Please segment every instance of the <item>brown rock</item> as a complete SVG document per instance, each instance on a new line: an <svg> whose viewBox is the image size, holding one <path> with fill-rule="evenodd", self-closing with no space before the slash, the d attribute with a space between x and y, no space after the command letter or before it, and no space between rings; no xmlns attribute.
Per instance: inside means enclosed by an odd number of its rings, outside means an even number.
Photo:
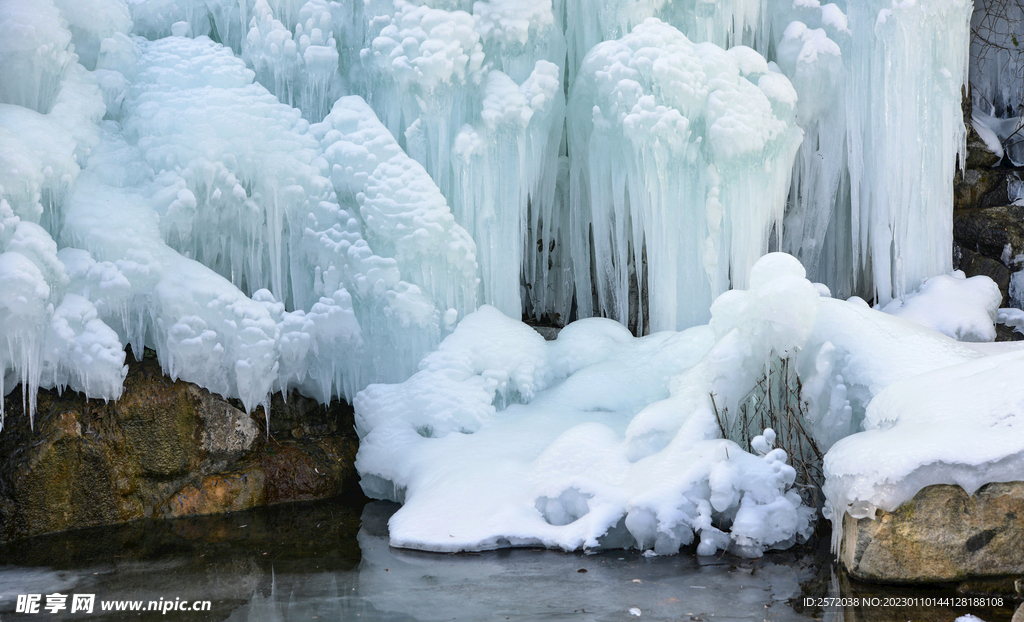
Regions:
<svg viewBox="0 0 1024 622"><path fill-rule="evenodd" d="M1024 622L1024 603L1022 603L1015 612L1012 618L1011 622Z"/></svg>
<svg viewBox="0 0 1024 622"><path fill-rule="evenodd" d="M902 582L954 582L974 578L1024 574L1024 521L1017 517L1024 517L1024 482L988 484L970 497L958 486L943 485L927 487L892 513L880 511L875 520L844 517L840 560L854 578L873 581Z"/></svg>
<svg viewBox="0 0 1024 622"><path fill-rule="evenodd" d="M204 477L198 484L188 484L155 509L154 515L166 518L195 515L212 514L250 509L265 504L263 472L256 468L250 468L245 470L228 473L218 473Z"/></svg>
<svg viewBox="0 0 1024 622"><path fill-rule="evenodd" d="M985 168L967 168L962 174L958 173L954 183L954 205L956 210L986 207L991 204L1007 203L1006 194L1006 175L1002 171Z"/></svg>
<svg viewBox="0 0 1024 622"><path fill-rule="evenodd" d="M210 454L224 458L236 458L252 447L259 434L258 427L250 416L221 398L193 385L189 385L191 396L199 402L197 409L202 420L201 449Z"/></svg>
<svg viewBox="0 0 1024 622"><path fill-rule="evenodd" d="M229 512L265 504L332 497L353 488L358 481L353 465L358 443L353 430L353 414L348 404L335 404L329 409L298 395L290 396L286 404L279 395L272 400L271 437L261 430L264 413L245 414L236 404L189 383L169 380L151 355L141 362L131 362L122 399L112 403L86 399L73 392L40 391L34 425L29 425L18 390L5 398L6 424L0 438L0 517L0 541L62 530L122 522L151 516L162 517ZM282 440L294 429L301 430L302 441Z"/></svg>

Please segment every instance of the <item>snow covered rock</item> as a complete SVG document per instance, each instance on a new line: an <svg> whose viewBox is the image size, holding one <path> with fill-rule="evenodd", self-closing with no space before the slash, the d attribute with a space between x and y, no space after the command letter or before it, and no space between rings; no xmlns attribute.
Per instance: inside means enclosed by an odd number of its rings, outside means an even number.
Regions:
<svg viewBox="0 0 1024 622"><path fill-rule="evenodd" d="M988 342L997 338L994 324L1003 295L993 280L984 276L965 277L964 272L956 271L949 275L939 275L925 280L918 289L907 294L904 299L895 300L881 309L885 312L902 317L938 331L960 341Z"/></svg>
<svg viewBox="0 0 1024 622"><path fill-rule="evenodd" d="M910 500L891 512L880 511L875 519L845 517L840 560L853 577L867 581L949 583L971 578L993 577L1024 574L1024 562L1020 555L1024 542L1024 526L1014 518L1024 512L1024 482L987 484L971 496L956 485L935 485L923 489Z"/></svg>

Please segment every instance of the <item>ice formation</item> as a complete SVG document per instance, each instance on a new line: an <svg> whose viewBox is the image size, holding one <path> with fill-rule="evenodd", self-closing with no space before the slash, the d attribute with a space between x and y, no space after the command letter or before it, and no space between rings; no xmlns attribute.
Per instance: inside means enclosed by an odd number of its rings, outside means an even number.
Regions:
<svg viewBox="0 0 1024 622"><path fill-rule="evenodd" d="M474 241L462 227L456 224L443 196L421 165L407 155L365 102L356 95L339 99L323 124L314 128L315 134L320 135L325 158L331 170L331 177L340 199L354 201L369 243L396 259L406 270L406 277L424 290L445 309L453 309L460 318L477 307L477 268Z"/></svg>
<svg viewBox="0 0 1024 622"><path fill-rule="evenodd" d="M5 279L26 289L10 289L3 365L7 390L22 382L32 403L36 386L67 386L107 399L119 397L124 376L124 344L155 349L166 372L242 400L251 410L272 392L296 387L323 400L350 396L372 379L404 379L458 317L475 308L476 268L473 241L455 224L442 198L428 211L412 197L396 203L388 180L360 192L374 205L415 229L408 237L418 249L377 239L394 257L374 254L362 234L377 232L362 221L350 187L335 188L322 139L296 109L279 102L232 51L203 36L144 41L117 31L99 43L93 73L77 62L64 16L43 6L43 11L5 12L4 28L42 38L37 50L51 53L33 66L40 74L26 79L35 97L11 91L0 105L3 172ZM7 67L26 61L19 47L3 58ZM113 2L98 8L120 16L125 5ZM81 37L111 34L95 25ZM402 279L409 270L428 290ZM339 206L339 192L350 202Z"/></svg>
<svg viewBox="0 0 1024 622"><path fill-rule="evenodd" d="M404 149L423 165L452 205L457 221L475 237L482 278L481 302L491 304L514 317L523 310L521 283L525 271L532 306L567 318L572 298L566 276L547 277L569 266L567 250L552 237L567 227L567 217L556 198L564 102L561 78L564 52L550 2L511 2L507 0L473 3L474 14L401 1L379 4L363 54L368 101Z"/></svg>
<svg viewBox="0 0 1024 622"><path fill-rule="evenodd" d="M1015 423L1014 395L1000 384L1020 366L1013 348L961 342L991 340L999 296L990 282L951 274L952 179L965 140L959 97L967 66L968 0L848 0L836 2L556 0L0 0L0 387L6 395L20 383L31 415L37 387L71 388L102 399L118 399L126 372L125 347L154 349L165 371L256 407L275 391L299 390L320 400L355 399L363 442L358 463L368 494L405 501L392 523L393 543L438 551L537 543L567 549L633 545L667 554L692 541L703 554L726 548L750 556L802 538L813 514L793 489L793 469L767 429L745 447L721 438L715 410L734 418L776 360L791 363L802 382L807 427L828 454L826 491L833 518L892 507L926 484L955 481L969 488L1019 468L1021 449L1005 438L969 455L950 440L972 424L978 443ZM1017 112L977 105L974 123L989 142L1003 140L1018 128ZM518 321L524 315L570 325L550 344ZM1004 104L1020 95L994 74L983 94ZM930 443L902 456L889 455L926 427ZM975 384L992 394L971 404L960 398ZM880 459L870 466L856 458L869 447Z"/></svg>
<svg viewBox="0 0 1024 622"><path fill-rule="evenodd" d="M746 287L750 265L768 249L769 233L781 230L792 162L802 136L793 119L797 95L787 79L750 48L739 46L726 51L710 43L694 44L673 27L651 17L620 40L598 44L586 55L569 101L568 131L570 151L582 155L572 160L569 186L571 210L575 218L572 241L577 297L581 315L606 315L624 322L646 305L649 309L651 330L675 330L706 321L711 300L731 286ZM596 291L597 307L581 292ZM643 316L635 324L644 331Z"/></svg>

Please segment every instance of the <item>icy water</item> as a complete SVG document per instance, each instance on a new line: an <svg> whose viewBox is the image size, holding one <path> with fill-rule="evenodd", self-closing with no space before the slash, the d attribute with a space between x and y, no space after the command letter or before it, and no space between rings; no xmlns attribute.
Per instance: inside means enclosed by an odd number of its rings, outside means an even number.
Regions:
<svg viewBox="0 0 1024 622"><path fill-rule="evenodd" d="M827 555L820 551L774 554L756 561L731 557L697 558L692 555L647 558L635 552L614 551L588 555L526 549L462 555L427 554L389 548L386 537L387 519L398 506L377 501L364 506L329 501L271 507L219 516L136 523L43 536L0 547L0 620L98 620L153 619L265 621L302 620L414 621L455 620L576 620L789 621L818 619L833 622L951 621L959 615L971 612L989 622L1009 622L1013 609L851 607L826 610L802 607L804 597L955 596L951 590L926 592L869 586L854 586L832 572ZM209 612L101 612L101 601L157 601L212 601ZM15 612L17 594L42 594L39 614ZM69 611L73 594L96 594L93 613ZM46 594L68 594L67 609L55 613L45 612Z"/></svg>

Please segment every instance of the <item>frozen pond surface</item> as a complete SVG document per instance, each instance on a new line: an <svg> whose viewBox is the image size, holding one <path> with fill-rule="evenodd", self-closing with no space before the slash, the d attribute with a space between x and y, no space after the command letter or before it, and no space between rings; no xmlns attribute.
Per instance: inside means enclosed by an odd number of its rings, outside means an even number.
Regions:
<svg viewBox="0 0 1024 622"><path fill-rule="evenodd" d="M153 619L262 621L297 620L361 620L408 621L459 620L664 620L702 622L725 620L778 621L822 619L841 622L839 611L803 610L797 605L806 594L839 595L839 582L832 579L823 555L779 553L755 561L726 556L700 559L691 554L647 558L635 552L614 551L588 555L526 549L464 555L430 554L393 549L387 544L386 523L397 506L376 501L363 507L332 501L272 507L226 515L162 521L149 521L34 538L0 547L0 619L94 620ZM94 613L15 614L17 594L50 594L96 593L97 604ZM99 612L100 600L160 600L211 600L209 612ZM889 611L875 608L869 612L848 610L845 620L953 620L960 610ZM989 622L1008 620L1011 609L973 612Z"/></svg>

